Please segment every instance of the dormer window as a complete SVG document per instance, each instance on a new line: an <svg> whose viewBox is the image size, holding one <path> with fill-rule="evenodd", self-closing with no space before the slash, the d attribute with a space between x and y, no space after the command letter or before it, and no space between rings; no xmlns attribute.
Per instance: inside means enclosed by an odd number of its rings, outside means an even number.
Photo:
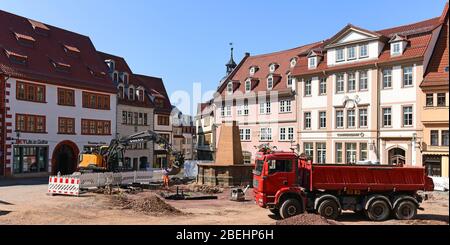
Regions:
<svg viewBox="0 0 450 245"><path fill-rule="evenodd" d="M359 48L359 58L367 58L368 56L368 44L363 44L365 45L361 45Z"/></svg>
<svg viewBox="0 0 450 245"><path fill-rule="evenodd" d="M135 99L135 91L133 87L131 87L129 88L129 92L128 96L129 100L130 100L134 101Z"/></svg>
<svg viewBox="0 0 450 245"><path fill-rule="evenodd" d="M124 73L123 76L123 82L126 84L128 84L129 80L129 77L127 73Z"/></svg>
<svg viewBox="0 0 450 245"><path fill-rule="evenodd" d="M297 63L297 59L296 58L292 58L290 62L290 66L291 68L295 67Z"/></svg>
<svg viewBox="0 0 450 245"><path fill-rule="evenodd" d="M11 51L9 51L5 49L5 51L4 49L6 55L9 59L12 62L18 64L25 65L27 63L28 57L24 55L19 54Z"/></svg>
<svg viewBox="0 0 450 245"><path fill-rule="evenodd" d="M287 79L287 87L292 87L293 83L293 77L290 72L289 74L288 72Z"/></svg>
<svg viewBox="0 0 450 245"><path fill-rule="evenodd" d="M49 34L50 29L44 24L40 22L28 19L29 23L33 26L32 27L35 31L37 33L44 36L48 36Z"/></svg>
<svg viewBox="0 0 450 245"><path fill-rule="evenodd" d="M344 48L338 48L340 49L336 49L336 62L341 62L345 60L344 53Z"/></svg>
<svg viewBox="0 0 450 245"><path fill-rule="evenodd" d="M121 99L125 98L124 97L124 87L123 85L119 85L118 88L118 97Z"/></svg>
<svg viewBox="0 0 450 245"><path fill-rule="evenodd" d="M251 91L251 80L247 80L245 83L245 92L247 93Z"/></svg>
<svg viewBox="0 0 450 245"><path fill-rule="evenodd" d="M391 54L394 55L400 55L401 53L401 43L399 42L395 42L397 43L393 43L391 44L392 50Z"/></svg>
<svg viewBox="0 0 450 245"><path fill-rule="evenodd" d="M144 90L143 89L139 89L137 90L138 96L138 100L142 102L144 101Z"/></svg>
<svg viewBox="0 0 450 245"><path fill-rule="evenodd" d="M315 69L317 66L317 57L315 56L313 57L309 57L308 60L308 68L311 69Z"/></svg>
<svg viewBox="0 0 450 245"><path fill-rule="evenodd" d="M269 67L269 69L270 73L274 73L276 70L278 66L277 64L271 64Z"/></svg>
<svg viewBox="0 0 450 245"><path fill-rule="evenodd" d="M113 74L113 80L116 84L117 83L119 82L119 78L118 73L116 70Z"/></svg>
<svg viewBox="0 0 450 245"><path fill-rule="evenodd" d="M20 44L24 46L31 47L33 47L36 40L32 37L27 35L14 32L15 37L19 43Z"/></svg>
<svg viewBox="0 0 450 245"><path fill-rule="evenodd" d="M389 42L391 45L391 56L395 56L402 55L407 45L407 38L403 36L396 34Z"/></svg>
<svg viewBox="0 0 450 245"><path fill-rule="evenodd" d="M79 56L80 52L80 50L76 47L68 45L63 45L63 48L66 53L72 56L77 57Z"/></svg>
<svg viewBox="0 0 450 245"><path fill-rule="evenodd" d="M272 76L269 76L267 79L267 89L269 89L269 90L273 89L273 86L274 80Z"/></svg>
<svg viewBox="0 0 450 245"><path fill-rule="evenodd" d="M233 83L231 82L230 81L227 85L227 92L230 96L233 92Z"/></svg>
<svg viewBox="0 0 450 245"><path fill-rule="evenodd" d="M256 66L252 66L254 67L251 67L249 71L250 75L251 76L252 76L257 72L258 68Z"/></svg>
<svg viewBox="0 0 450 245"><path fill-rule="evenodd" d="M59 62L52 60L51 61L51 62L54 67L57 71L64 72L70 72L71 66L71 65L65 63Z"/></svg>
<svg viewBox="0 0 450 245"><path fill-rule="evenodd" d="M347 60L352 60L356 59L356 46L351 46L347 48Z"/></svg>
<svg viewBox="0 0 450 245"><path fill-rule="evenodd" d="M109 68L109 71L114 71L115 69L115 62L112 60L106 60L105 62Z"/></svg>

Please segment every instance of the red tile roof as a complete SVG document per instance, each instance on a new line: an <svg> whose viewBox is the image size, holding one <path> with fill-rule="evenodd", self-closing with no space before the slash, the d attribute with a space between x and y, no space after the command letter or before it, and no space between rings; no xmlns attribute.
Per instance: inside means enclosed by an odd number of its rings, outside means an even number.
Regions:
<svg viewBox="0 0 450 245"><path fill-rule="evenodd" d="M103 61L108 60L113 60L115 63L115 70L117 70L119 72L127 72L128 74L132 74L132 71L128 65L125 59L122 57L106 53L98 51L98 53L101 57Z"/></svg>
<svg viewBox="0 0 450 245"><path fill-rule="evenodd" d="M269 66L274 63L279 65L274 74L274 78L277 74L281 80L274 86L272 90L282 90L287 88L287 75L291 70L290 62L292 58L296 58L299 54L307 51L316 46L319 43L315 43L288 50L272 53L254 56L250 56L243 60L240 65L228 79L219 87L218 91L224 95L225 93L226 84L230 81L238 82L239 87L235 90L245 93L245 82L250 76L249 69L255 66L259 68L257 72L250 78L253 80L259 80L259 83L253 88L253 92L267 91L267 77L271 74L269 70Z"/></svg>
<svg viewBox="0 0 450 245"><path fill-rule="evenodd" d="M0 50L3 49L28 57L26 64L19 64L10 60L5 53L0 53L0 73L20 79L25 79L50 84L60 85L83 89L87 89L100 92L112 93L116 93L116 89L113 85L111 79L106 75L107 71L107 67L97 54L94 46L89 38L85 36L35 21L6 12L0 10ZM78 48L82 51L77 58L68 56L61 44L64 44ZM34 45L30 47L19 44L15 33L19 33L23 37L27 36L35 40ZM70 72L60 72L51 64L51 59L55 60L60 63L71 65ZM47 31L49 35L46 36L36 33L34 27ZM92 70L98 75L94 77Z"/></svg>
<svg viewBox="0 0 450 245"><path fill-rule="evenodd" d="M432 54L431 59L426 68L424 79L420 87L449 86L449 72L444 70L449 67L449 24L448 5L448 1L443 13L440 19L441 27L440 32Z"/></svg>
<svg viewBox="0 0 450 245"><path fill-rule="evenodd" d="M325 71L330 72L334 72L347 69L358 68L366 66L372 66L376 64L380 64L408 60L423 58L432 36L431 31L437 26L439 18L434 18L432 19L408 25L388 29L376 32L387 37L392 37L397 34L406 36L408 40L408 45L403 54L400 56L391 57L390 52L390 46L387 41L385 46L377 60L363 61L355 63L334 66L332 67L328 67L327 62L327 55L325 55L322 61L318 65L316 69L308 69L308 58L304 55L300 56L296 66L293 71L293 76L308 76L320 74Z"/></svg>

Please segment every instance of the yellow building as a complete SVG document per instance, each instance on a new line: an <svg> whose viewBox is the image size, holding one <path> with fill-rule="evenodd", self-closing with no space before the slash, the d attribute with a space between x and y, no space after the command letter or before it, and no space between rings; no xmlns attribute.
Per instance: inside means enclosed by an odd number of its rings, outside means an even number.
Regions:
<svg viewBox="0 0 450 245"><path fill-rule="evenodd" d="M448 2L440 19L440 24L433 32L433 40L429 48L425 67L424 79L421 85L424 106L421 114L423 127L423 138L421 147L423 158L423 163L427 171L430 176L449 177L449 83L449 54L448 50L449 36L448 37L449 29Z"/></svg>

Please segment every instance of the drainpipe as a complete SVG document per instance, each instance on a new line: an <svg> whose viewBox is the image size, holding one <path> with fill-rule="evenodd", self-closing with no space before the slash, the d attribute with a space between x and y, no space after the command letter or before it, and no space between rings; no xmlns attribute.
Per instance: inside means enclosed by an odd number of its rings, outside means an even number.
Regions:
<svg viewBox="0 0 450 245"><path fill-rule="evenodd" d="M378 62L375 63L375 64L377 75L376 87L377 99L377 105L376 103L377 109L377 125L376 142L377 154L378 162L379 160L382 165L380 155L381 157L380 140L380 125L381 123L380 118L381 120L380 113L381 109L380 107L381 105L380 100L381 96L380 85L380 78L379 76L380 74Z"/></svg>

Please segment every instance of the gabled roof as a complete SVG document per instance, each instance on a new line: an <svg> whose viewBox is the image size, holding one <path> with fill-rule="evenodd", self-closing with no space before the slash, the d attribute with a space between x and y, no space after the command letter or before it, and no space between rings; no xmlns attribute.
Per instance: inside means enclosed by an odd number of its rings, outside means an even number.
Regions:
<svg viewBox="0 0 450 245"><path fill-rule="evenodd" d="M377 39L382 37L382 35L376 32L371 31L355 26L351 24L349 24L346 26L340 31L332 37L328 39L324 46L325 49L336 45L337 41L341 40L343 38L348 34L352 32L357 32L367 36L367 39Z"/></svg>
<svg viewBox="0 0 450 245"><path fill-rule="evenodd" d="M396 34L389 40L389 43L397 42L402 41L407 41L407 37L402 35Z"/></svg>
<svg viewBox="0 0 450 245"><path fill-rule="evenodd" d="M89 37L19 16L0 10L0 72L12 77L39 82L109 93L117 93L110 78L107 74L108 68L97 54L96 50ZM12 62L4 50L27 57L25 63ZM64 45L74 47L80 51L77 56L70 56L64 49ZM57 69L52 61L56 62L55 64L64 64L70 66L70 69L62 71ZM18 37L34 42L32 46L24 45L18 41ZM46 35L41 32L44 31Z"/></svg>
<svg viewBox="0 0 450 245"><path fill-rule="evenodd" d="M168 113L170 114L172 110L172 106L164 85L163 80L160 78L153 77L144 75L134 74L133 75L145 89L149 96L154 100L155 98L159 98L163 100L164 102L164 108L159 108L155 106L155 113Z"/></svg>

